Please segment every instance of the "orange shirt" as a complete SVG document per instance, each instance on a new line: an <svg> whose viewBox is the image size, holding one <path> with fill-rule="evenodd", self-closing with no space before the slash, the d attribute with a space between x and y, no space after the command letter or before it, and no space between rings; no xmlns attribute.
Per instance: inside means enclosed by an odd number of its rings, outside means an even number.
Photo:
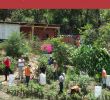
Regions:
<svg viewBox="0 0 110 100"><path fill-rule="evenodd" d="M102 76L103 78L107 76L107 74L105 70L102 71Z"/></svg>
<svg viewBox="0 0 110 100"><path fill-rule="evenodd" d="M26 67L25 70L25 76L30 76L31 72L29 67Z"/></svg>

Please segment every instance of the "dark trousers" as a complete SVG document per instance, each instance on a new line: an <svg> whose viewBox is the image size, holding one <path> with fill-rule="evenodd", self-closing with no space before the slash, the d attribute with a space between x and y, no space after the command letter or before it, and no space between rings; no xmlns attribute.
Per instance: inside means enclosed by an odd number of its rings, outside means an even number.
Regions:
<svg viewBox="0 0 110 100"><path fill-rule="evenodd" d="M29 83L30 77L30 76L26 76L26 80L27 88Z"/></svg>
<svg viewBox="0 0 110 100"><path fill-rule="evenodd" d="M7 81L7 76L13 72L11 70L10 67L5 67L5 81Z"/></svg>
<svg viewBox="0 0 110 100"><path fill-rule="evenodd" d="M63 82L61 82L59 83L60 89L60 93L63 93Z"/></svg>
<svg viewBox="0 0 110 100"><path fill-rule="evenodd" d="M53 72L53 79L56 80L57 78L57 72L55 72L57 71Z"/></svg>

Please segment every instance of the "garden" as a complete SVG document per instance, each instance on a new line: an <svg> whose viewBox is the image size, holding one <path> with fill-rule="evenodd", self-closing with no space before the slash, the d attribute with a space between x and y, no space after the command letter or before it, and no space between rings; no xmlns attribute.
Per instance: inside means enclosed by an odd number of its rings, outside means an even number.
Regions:
<svg viewBox="0 0 110 100"><path fill-rule="evenodd" d="M5 95L9 95L11 98L15 97L22 100L33 100L62 100L110 100L110 84L105 88L103 88L102 83L102 78L101 76L103 67L106 71L109 76L110 68L110 14L110 10L98 9L91 10L89 9L80 9L74 10L70 9L58 10L44 9L46 10L36 9L27 10L19 9L13 10L9 9L5 10L0 10L0 11L0 21L7 22L21 22L25 22L30 25L34 25L35 23L40 24L44 23L47 27L43 29L44 32L49 26L49 24L61 25L61 31L56 32L58 36L49 38L50 34L47 39L41 41L35 34L31 38L27 38L21 33L13 32L8 38L0 42L0 92L2 91ZM32 76L30 79L29 85L27 88L25 81L25 74L23 79L21 82L18 78L18 60L21 56L25 59L25 63L26 67L30 63L32 71ZM9 87L8 82L4 84L2 78L4 78L4 73L5 67L3 63L3 59L7 56L11 58L11 69L14 73L15 78L14 81L14 85L10 86ZM80 43L78 46L71 43L67 43L63 41L62 42L63 38L58 35L80 35ZM41 69L45 69L46 81L46 85L41 85L39 82L39 76L41 72ZM63 92L59 93L60 89L59 82L60 76L62 73L64 75L63 88ZM54 60L52 65L49 63L49 59L50 57ZM100 87L100 91L96 91L96 87ZM0 27L3 31L5 30ZM55 30L53 28L52 32ZM12 100L17 100L16 98ZM74 43L77 44L77 42ZM2 95L0 98L1 99ZM5 99L8 100L10 99Z"/></svg>
<svg viewBox="0 0 110 100"><path fill-rule="evenodd" d="M1 89L8 94L13 96L17 96L21 98L34 98L52 100L102 100L109 100L110 96L109 90L107 89L103 89L103 94L100 98L95 98L94 94L94 90L95 86L101 86L101 80L100 82L101 74L101 69L104 68L106 69L107 73L109 73L110 69L109 70L110 55L106 48L100 48L95 45L84 45L84 44L79 47L75 46L76 45L67 44L61 41L61 38L55 38L46 40L42 42L41 43L38 39L34 40L28 40L26 39L20 34L13 33L9 38L9 39L0 44L0 49L5 51L4 52L6 53L1 54L0 61L1 61L1 65L0 74L3 75L4 66L2 63L3 57L8 56L12 57L11 58L12 63L11 68L14 72L16 72L17 66L17 61L19 56L23 55L24 59L26 60L26 64L30 62L30 56L34 54L34 59L32 63L34 63L38 65L32 67L36 67L36 69L34 72L34 78L30 80L29 87L27 88L25 84L25 82L20 82L13 86L8 86L3 90L3 86ZM43 86L39 84L38 79L39 73L39 69L41 68L45 68L46 70L46 78L47 84ZM62 72L65 73L64 89L62 94L59 94L59 85L58 78ZM48 62L49 57L53 57L53 58L57 63L58 67L56 71L56 78L54 78L53 69L52 65L49 65ZM48 48L45 47L47 46Z"/></svg>

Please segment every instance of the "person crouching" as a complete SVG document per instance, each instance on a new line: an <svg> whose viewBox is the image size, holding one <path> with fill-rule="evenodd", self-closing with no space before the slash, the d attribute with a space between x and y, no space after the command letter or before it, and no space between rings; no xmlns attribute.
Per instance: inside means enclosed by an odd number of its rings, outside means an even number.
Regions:
<svg viewBox="0 0 110 100"><path fill-rule="evenodd" d="M25 68L25 74L27 87L28 87L28 86L30 79L31 70L30 69L31 65L27 64L29 65Z"/></svg>

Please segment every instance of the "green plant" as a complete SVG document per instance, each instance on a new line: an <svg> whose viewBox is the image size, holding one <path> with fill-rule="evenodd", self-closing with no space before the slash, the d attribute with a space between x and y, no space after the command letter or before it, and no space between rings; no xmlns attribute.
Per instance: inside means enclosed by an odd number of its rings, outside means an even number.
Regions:
<svg viewBox="0 0 110 100"><path fill-rule="evenodd" d="M73 100L82 100L82 97L77 93L76 93L72 95L71 98Z"/></svg>
<svg viewBox="0 0 110 100"><path fill-rule="evenodd" d="M51 83L51 80L55 79L54 78L53 68L52 65L48 65L46 68L46 73L47 83Z"/></svg>
<svg viewBox="0 0 110 100"><path fill-rule="evenodd" d="M53 48L53 54L52 52L53 57L56 61L59 67L59 73L63 71L64 70L63 65L72 64L72 57L74 49L74 47L65 43L60 40L63 38L55 38L53 39L49 40L51 41L47 41L52 44Z"/></svg>
<svg viewBox="0 0 110 100"><path fill-rule="evenodd" d="M110 56L106 49L99 48L88 45L84 45L78 48L79 49L74 50L73 60L74 66L75 66L82 71L83 71L89 74L89 75L94 76L96 73L100 73L102 68L104 67L109 73L109 68L108 68L110 60Z"/></svg>
<svg viewBox="0 0 110 100"><path fill-rule="evenodd" d="M109 42L110 44L110 30L109 26L110 28L110 23L107 23L103 25L97 30L99 30L99 34L97 40L95 41L93 41L95 46L98 47L105 48L109 50L110 46Z"/></svg>
<svg viewBox="0 0 110 100"><path fill-rule="evenodd" d="M6 48L6 53L8 56L17 57L21 56L22 55L30 52L31 50L29 43L30 42L26 42L28 41L23 37L25 36L21 35L21 33L14 33L10 36L9 37L5 42L6 43L6 47L5 50Z"/></svg>
<svg viewBox="0 0 110 100"><path fill-rule="evenodd" d="M41 55L39 59L38 58L39 66L44 67L42 66L47 66L48 62L48 58L44 55Z"/></svg>
<svg viewBox="0 0 110 100"><path fill-rule="evenodd" d="M97 99L92 92L88 93L87 97L88 99L89 100L97 100Z"/></svg>
<svg viewBox="0 0 110 100"><path fill-rule="evenodd" d="M79 75L81 74L78 74L76 70L74 69L76 68L70 68L72 69L69 68L67 73L65 83L67 89L68 87L68 86L72 81L72 85L71 83L72 87L73 85L77 85L81 88L81 92L85 95L87 94L87 86L92 82L90 81L94 81L95 80L86 74L82 75L84 74Z"/></svg>
<svg viewBox="0 0 110 100"><path fill-rule="evenodd" d="M32 52L35 54L41 54L42 53L41 50L41 46L42 42L40 40L37 36L33 36L31 41L30 39L30 46L31 44Z"/></svg>

